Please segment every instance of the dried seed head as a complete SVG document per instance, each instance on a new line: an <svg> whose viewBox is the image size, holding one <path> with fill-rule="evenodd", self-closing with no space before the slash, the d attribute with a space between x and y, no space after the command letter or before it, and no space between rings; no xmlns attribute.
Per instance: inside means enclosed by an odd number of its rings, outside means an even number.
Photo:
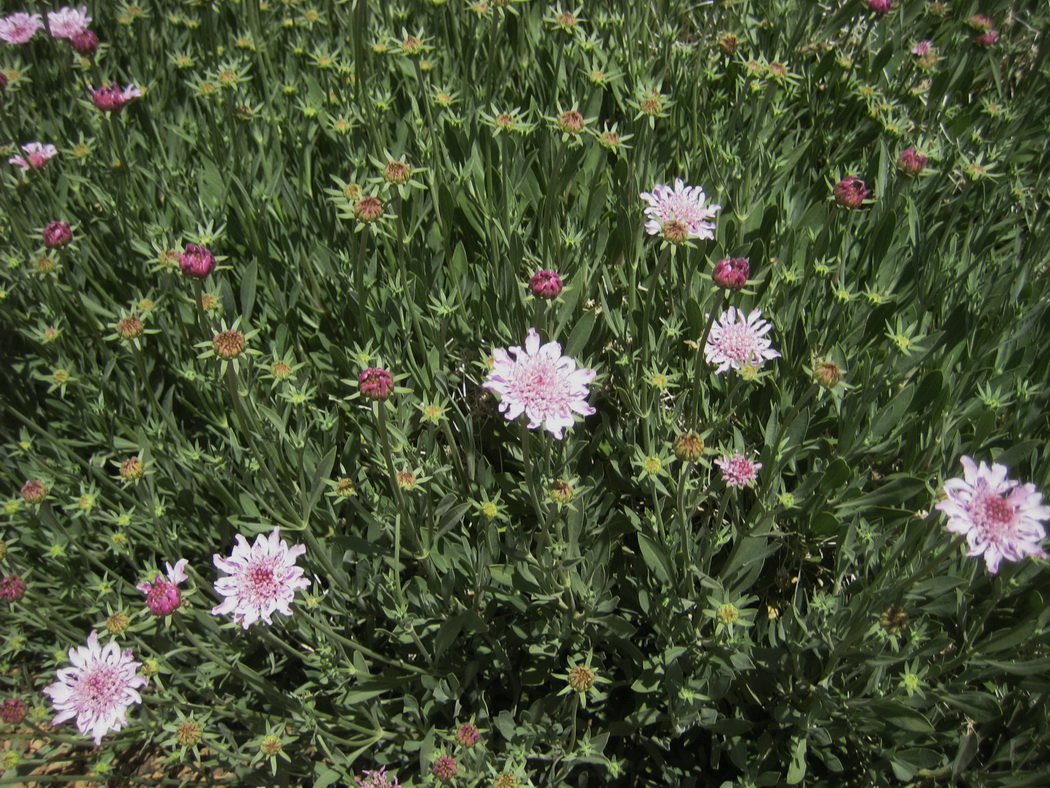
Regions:
<svg viewBox="0 0 1050 788"><path fill-rule="evenodd" d="M739 44L739 40L737 36L731 33L723 33L718 39L717 43L724 53L731 54L737 50Z"/></svg>
<svg viewBox="0 0 1050 788"><path fill-rule="evenodd" d="M266 755L271 757L277 755L283 748L283 744L278 736L268 735L261 742L260 747L261 751Z"/></svg>

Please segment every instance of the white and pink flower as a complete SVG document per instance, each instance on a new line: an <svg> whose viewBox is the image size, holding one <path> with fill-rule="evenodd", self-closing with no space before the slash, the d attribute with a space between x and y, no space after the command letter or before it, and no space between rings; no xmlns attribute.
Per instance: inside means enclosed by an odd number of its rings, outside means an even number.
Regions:
<svg viewBox="0 0 1050 788"><path fill-rule="evenodd" d="M41 169L58 152L54 145L37 142L31 142L21 146L24 156L20 155L12 156L7 162L19 166L24 173L31 169Z"/></svg>
<svg viewBox="0 0 1050 788"><path fill-rule="evenodd" d="M705 356L708 363L717 365L715 372L719 374L731 368L739 370L746 366L757 367L767 360L780 357L780 353L771 347L771 342L766 335L772 327L768 321L761 319L762 313L760 309L756 309L746 315L731 305L712 326L705 348Z"/></svg>
<svg viewBox="0 0 1050 788"><path fill-rule="evenodd" d="M21 12L16 12L0 19L0 40L10 44L24 44L30 41L38 31L44 27L41 15L37 13L32 14Z"/></svg>
<svg viewBox="0 0 1050 788"><path fill-rule="evenodd" d="M997 574L1001 560L1019 561L1027 555L1043 558L1048 556L1039 543L1047 537L1043 522L1050 519L1050 506L1042 504L1042 497L1033 484L1021 484L1007 478L1008 469L1000 464L975 463L970 456L962 456L961 461L965 477L946 480L944 484L945 498L934 507L948 516L947 530L966 537L969 556L983 555L989 572Z"/></svg>
<svg viewBox="0 0 1050 788"><path fill-rule="evenodd" d="M67 6L56 12L48 12L48 24L52 37L59 38L71 39L87 30L92 19L87 11L87 7L72 8Z"/></svg>
<svg viewBox="0 0 1050 788"><path fill-rule="evenodd" d="M290 546L280 538L280 529L276 526L269 536L259 534L251 546L243 535L236 535L237 544L228 559L216 554L212 558L215 566L229 575L216 581L215 591L226 599L212 609L212 615L233 615L234 621L246 629L259 620L272 625L271 614L278 612L287 616L292 616L291 604L296 590L308 588L311 583L303 576L304 570L296 565L296 558L307 551L304 545Z"/></svg>
<svg viewBox="0 0 1050 788"><path fill-rule="evenodd" d="M147 678L136 673L141 663L135 660L130 649L121 650L114 640L101 648L96 632L88 636L86 647L70 648L69 657L72 667L58 670L56 682L44 688L42 692L50 696L57 714L51 722L56 725L75 717L78 730L83 734L91 734L98 746L106 733L119 731L127 722L126 713L129 706L143 702L138 689L146 684Z"/></svg>
<svg viewBox="0 0 1050 788"><path fill-rule="evenodd" d="M587 386L595 377L595 371L590 369L577 369L576 360L561 354L561 344L552 341L542 345L536 328L529 328L524 348L515 346L508 349L495 348L493 367L483 387L500 395L499 409L510 422L524 413L529 418L528 429L535 429L543 425L555 438L562 439L564 429L575 424L574 415L589 416L596 411L586 400L589 394Z"/></svg>
<svg viewBox="0 0 1050 788"><path fill-rule="evenodd" d="M648 218L644 229L651 235L660 235L672 243L681 243L691 238L704 239L713 239L715 226L712 220L721 206L716 204L707 204L704 189L696 186L687 186L680 178L675 180L674 188L659 184L650 192L639 195L650 205L644 210Z"/></svg>
<svg viewBox="0 0 1050 788"><path fill-rule="evenodd" d="M762 468L762 464L754 462L739 452L733 455L726 455L713 462L722 470L722 477L727 486L740 488L752 484L757 478L757 471Z"/></svg>

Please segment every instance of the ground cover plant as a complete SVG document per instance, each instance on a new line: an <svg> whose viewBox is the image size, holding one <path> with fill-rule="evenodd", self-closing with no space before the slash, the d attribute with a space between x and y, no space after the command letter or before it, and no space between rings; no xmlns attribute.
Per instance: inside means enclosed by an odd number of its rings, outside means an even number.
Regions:
<svg viewBox="0 0 1050 788"><path fill-rule="evenodd" d="M1044 542L1050 477L1047 162L1050 106L1046 3L723 0L549 4L543 0L159 0L71 5L5 1L0 19L0 494L1 786L86 780L117 785L512 786L1044 785L1050 772L1050 646Z"/></svg>

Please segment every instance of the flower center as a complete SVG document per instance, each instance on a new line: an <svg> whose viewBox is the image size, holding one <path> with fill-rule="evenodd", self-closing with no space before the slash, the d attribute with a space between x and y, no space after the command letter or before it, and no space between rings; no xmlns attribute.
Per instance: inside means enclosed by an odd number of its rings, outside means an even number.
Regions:
<svg viewBox="0 0 1050 788"><path fill-rule="evenodd" d="M116 669L110 665L102 663L94 666L79 680L78 693L83 704L91 710L99 713L103 712L113 703L120 684Z"/></svg>
<svg viewBox="0 0 1050 788"><path fill-rule="evenodd" d="M247 576L250 587L249 592L259 599L273 599L277 597L278 591L278 586L275 580L273 567L265 564L256 564L248 569Z"/></svg>
<svg viewBox="0 0 1050 788"><path fill-rule="evenodd" d="M723 328L719 341L720 348L725 356L742 364L750 361L758 354L753 330L747 324L734 323Z"/></svg>
<svg viewBox="0 0 1050 788"><path fill-rule="evenodd" d="M972 512L974 521L983 532L990 536L1000 536L1012 522L1014 518L1014 508L1007 499L991 492L985 492L975 501Z"/></svg>

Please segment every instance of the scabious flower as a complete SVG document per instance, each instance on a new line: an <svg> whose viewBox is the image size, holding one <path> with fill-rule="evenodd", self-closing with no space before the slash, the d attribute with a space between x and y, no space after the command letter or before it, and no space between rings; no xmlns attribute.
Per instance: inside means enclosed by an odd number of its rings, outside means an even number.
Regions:
<svg viewBox="0 0 1050 788"><path fill-rule="evenodd" d="M181 604L181 592L178 585L187 579L185 568L188 563L188 559L179 559L173 567L170 563L165 563L167 574L167 579L158 572L153 583L145 582L139 584L135 587L147 595L146 604L151 613L157 616L170 616Z"/></svg>
<svg viewBox="0 0 1050 788"><path fill-rule="evenodd" d="M197 244L186 244L183 252L179 254L179 265L183 274L192 278L205 279L213 270L216 262L214 256L207 247Z"/></svg>
<svg viewBox="0 0 1050 788"><path fill-rule="evenodd" d="M26 707L24 701L20 698L14 697L10 697L5 699L0 705L0 720L8 724L18 724L26 717Z"/></svg>
<svg viewBox="0 0 1050 788"><path fill-rule="evenodd" d="M367 368L359 374L359 389L362 395L368 399L376 401L387 400L393 391L394 383L393 377L388 370L380 368Z"/></svg>
<svg viewBox="0 0 1050 788"><path fill-rule="evenodd" d="M70 45L77 53L83 56L92 56L97 50L99 43L98 37L93 31L86 29L70 38Z"/></svg>
<svg viewBox="0 0 1050 788"><path fill-rule="evenodd" d="M457 730L455 736L456 741L461 745L468 748L474 746L479 739L480 733L476 726L471 723L463 723Z"/></svg>
<svg viewBox="0 0 1050 788"><path fill-rule="evenodd" d="M921 40L912 48L911 53L918 56L922 56L927 54L931 51L932 44L932 40Z"/></svg>
<svg viewBox="0 0 1050 788"><path fill-rule="evenodd" d="M386 773L386 767L382 767L378 770L364 771L362 777L355 778L359 788L400 788L400 784L397 777Z"/></svg>
<svg viewBox="0 0 1050 788"><path fill-rule="evenodd" d="M1001 560L1019 561L1026 555L1047 558L1039 543L1047 536L1043 522L1050 519L1050 506L1042 505L1042 497L1033 484L1021 484L1007 478L1008 468L998 463L989 467L983 460L978 466L970 456L962 456L961 461L965 477L946 480L944 484L945 499L936 504L936 508L948 516L947 531L964 535L969 546L967 556L983 555L989 572L997 574Z"/></svg>
<svg viewBox="0 0 1050 788"><path fill-rule="evenodd" d="M713 462L721 469L723 481L729 486L740 488L751 484L757 479L757 471L762 467L761 463L754 462L740 453L732 455L726 455Z"/></svg>
<svg viewBox="0 0 1050 788"><path fill-rule="evenodd" d="M837 204L846 208L853 209L859 208L868 195L866 184L862 179L853 175L849 175L834 186L834 196Z"/></svg>
<svg viewBox="0 0 1050 788"><path fill-rule="evenodd" d="M545 269L541 269L536 271L530 279L529 286L532 293L539 298L552 299L556 297L561 292L563 285L560 275L554 271Z"/></svg>
<svg viewBox="0 0 1050 788"><path fill-rule="evenodd" d="M534 429L542 425L558 439L562 438L563 429L574 425L573 413L585 416L593 414L596 410L585 401L589 393L587 386L595 377L595 371L590 369L577 369L575 359L561 355L561 345L555 341L541 345L540 338L535 328L529 328L524 347L496 348L493 353L493 366L483 387L501 395L499 409L510 422L525 412L529 420L528 429Z"/></svg>
<svg viewBox="0 0 1050 788"><path fill-rule="evenodd" d="M691 238L713 239L715 225L711 221L721 206L716 204L708 204L702 187L688 186L680 178L675 180L674 188L659 184L649 193L642 193L640 197L650 205L644 210L649 220L644 227L650 235L661 235L670 242L681 243Z"/></svg>
<svg viewBox="0 0 1050 788"><path fill-rule="evenodd" d="M889 12L892 6L892 0L868 0L868 6L871 11L879 15L883 15Z"/></svg>
<svg viewBox="0 0 1050 788"><path fill-rule="evenodd" d="M748 259L742 258L723 258L716 263L712 274L712 278L715 284L729 290L739 290L744 287L748 278L750 271Z"/></svg>
<svg viewBox="0 0 1050 788"><path fill-rule="evenodd" d="M259 620L272 625L271 616L275 611L287 616L293 615L290 606L296 590L309 587L309 582L303 575L305 570L295 565L296 558L307 550L303 545L289 546L280 536L280 527L275 527L269 536L259 534L252 546L240 533L236 536L237 543L228 559L215 553L213 560L216 567L229 575L216 581L215 591L227 599L212 609L212 615L233 614L234 621L246 629Z"/></svg>
<svg viewBox="0 0 1050 788"><path fill-rule="evenodd" d="M80 6L78 10L67 6L56 12L48 12L48 24L51 34L55 38L61 38L70 39L86 30L92 19L88 14L86 6Z"/></svg>
<svg viewBox="0 0 1050 788"><path fill-rule="evenodd" d="M3 577L0 581L0 599L9 603L20 600L24 596L26 585L24 581L18 574Z"/></svg>
<svg viewBox="0 0 1050 788"><path fill-rule="evenodd" d="M28 503L33 504L41 503L46 497L48 491L46 486L41 480L28 480L22 487L20 491L23 499Z"/></svg>
<svg viewBox="0 0 1050 788"><path fill-rule="evenodd" d="M51 698L57 714L51 722L56 725L75 717L79 732L93 735L95 744L99 745L105 733L118 731L127 723L126 714L127 708L142 701L138 688L146 684L147 678L136 673L141 664L133 658L131 649L120 650L114 641L100 648L96 632L88 636L86 647L73 648L68 652L72 667L58 670L57 681L42 690Z"/></svg>
<svg viewBox="0 0 1050 788"><path fill-rule="evenodd" d="M37 142L31 142L20 146L25 156L17 155L11 157L7 162L19 166L24 173L30 169L40 169L58 152L54 145Z"/></svg>
<svg viewBox="0 0 1050 788"><path fill-rule="evenodd" d="M103 84L100 88L96 89L89 85L92 95L93 102L98 109L104 112L118 113L128 102L143 95L138 88L131 84L122 89L115 83L107 85Z"/></svg>
<svg viewBox="0 0 1050 788"><path fill-rule="evenodd" d="M996 43L998 36L997 30L990 29L989 30L976 36L974 40L978 45L986 48L992 46Z"/></svg>
<svg viewBox="0 0 1050 788"><path fill-rule="evenodd" d="M17 12L6 17L0 18L0 40L10 44L24 44L31 40L38 30L44 27L41 15L37 13L32 14L21 12Z"/></svg>
<svg viewBox="0 0 1050 788"><path fill-rule="evenodd" d="M915 148L911 147L901 152L898 159L897 165L900 170L907 175L912 176L918 175L925 167L927 160L927 156L921 153L917 152Z"/></svg>
<svg viewBox="0 0 1050 788"><path fill-rule="evenodd" d="M432 773L439 781L446 782L452 779L458 771L458 763L452 756L446 755L440 755L434 761L431 769Z"/></svg>
<svg viewBox="0 0 1050 788"><path fill-rule="evenodd" d="M768 321L761 319L762 312L757 308L745 316L743 312L731 306L723 314L712 326L705 348L705 357L708 363L717 365L716 374L720 374L731 368L739 370L748 365L757 367L767 360L780 357L780 353L772 348L770 340L765 336L772 327Z"/></svg>
<svg viewBox="0 0 1050 788"><path fill-rule="evenodd" d="M59 248L68 244L72 239L72 232L69 224L61 221L53 221L44 227L42 234L44 244L49 248Z"/></svg>

